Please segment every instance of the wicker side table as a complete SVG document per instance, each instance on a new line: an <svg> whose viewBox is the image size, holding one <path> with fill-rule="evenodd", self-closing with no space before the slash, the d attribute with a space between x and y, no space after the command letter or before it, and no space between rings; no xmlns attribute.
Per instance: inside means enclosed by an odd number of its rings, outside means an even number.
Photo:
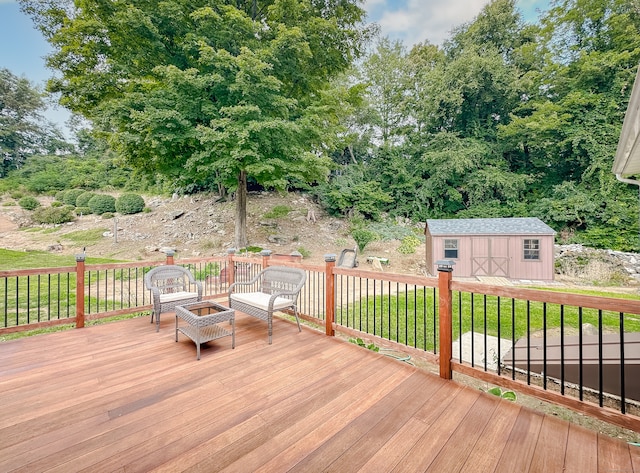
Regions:
<svg viewBox="0 0 640 473"><path fill-rule="evenodd" d="M176 307L176 342L178 342L178 334L179 332L185 335L195 343L197 348L197 360L200 360L200 345L209 341L228 336L232 336L232 348L235 348L235 311L212 301L204 301ZM223 322L228 322L231 326L231 331L219 325L217 325ZM181 318L186 324L178 324Z"/></svg>

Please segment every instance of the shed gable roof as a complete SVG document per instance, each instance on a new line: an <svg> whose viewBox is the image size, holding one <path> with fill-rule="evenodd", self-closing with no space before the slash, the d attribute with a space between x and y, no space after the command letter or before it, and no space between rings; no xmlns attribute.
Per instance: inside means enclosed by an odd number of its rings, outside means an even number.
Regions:
<svg viewBox="0 0 640 473"><path fill-rule="evenodd" d="M488 235L499 234L503 235L507 234L516 235L555 235L555 231L539 219L534 217L522 217L520 218L488 218L427 220L427 225L426 230L432 235Z"/></svg>

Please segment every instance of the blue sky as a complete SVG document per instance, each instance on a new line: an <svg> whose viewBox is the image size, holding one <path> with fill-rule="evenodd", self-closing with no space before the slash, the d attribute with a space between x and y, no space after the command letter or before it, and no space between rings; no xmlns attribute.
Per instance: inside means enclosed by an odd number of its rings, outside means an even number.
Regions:
<svg viewBox="0 0 640 473"><path fill-rule="evenodd" d="M427 40L434 44L441 44L453 28L470 21L479 13L488 0L365 0L364 5L370 21L374 21L380 25L382 35L403 41L407 46ZM34 27L30 19L20 12L17 0L0 0L0 68L8 68L13 74L25 77L38 86L43 87L46 81L53 73L45 67L44 57L50 50L48 44ZM549 0L517 0L518 7L528 21L535 22L538 18L538 11L544 11L548 8ZM46 114L47 118L62 127L69 115L63 110L52 108Z"/></svg>

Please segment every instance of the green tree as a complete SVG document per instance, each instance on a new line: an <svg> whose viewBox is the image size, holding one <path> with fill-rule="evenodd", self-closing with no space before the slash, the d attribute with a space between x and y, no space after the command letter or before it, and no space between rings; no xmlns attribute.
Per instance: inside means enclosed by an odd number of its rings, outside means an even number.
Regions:
<svg viewBox="0 0 640 473"><path fill-rule="evenodd" d="M21 0L22 7L29 13L55 49L47 63L62 74L48 83L51 90L60 93L62 103L95 123L125 160L136 169L161 173L178 187L198 185L236 191L236 246L246 246L246 184L252 180L268 188L285 189L291 181L312 182L325 179L331 161L326 156L341 108L326 92L330 79L348 67L359 54L372 31L363 25L364 13L357 0L233 0L177 0L160 2L89 0L40 2L33 0Z"/></svg>
<svg viewBox="0 0 640 473"><path fill-rule="evenodd" d="M373 131L372 135L377 142L384 144L391 142L401 134L401 127L406 124L407 115L403 106L408 74L405 48L400 41L392 41L386 37L378 41L374 51L365 59L360 68L359 80L366 86L366 105L369 110L368 117L368 125Z"/></svg>
<svg viewBox="0 0 640 473"><path fill-rule="evenodd" d="M5 177L8 171L20 168L30 155L53 153L59 151L69 151L70 147L64 140L61 132L43 118L42 113L46 107L43 95L28 79L15 76L7 68L1 68L0 73L0 177Z"/></svg>
<svg viewBox="0 0 640 473"><path fill-rule="evenodd" d="M638 211L636 189L616 182L610 170L640 54L640 16L636 3L625 0L558 0L543 19L539 44L531 56L537 56L542 66L539 73L528 75L529 86L519 106L514 109L509 123L499 126L499 136L504 146L504 152L512 166L537 176L530 187L532 211L545 217L563 234L571 235L579 231L583 243L620 249L637 249L637 231ZM608 231L613 225L615 233Z"/></svg>

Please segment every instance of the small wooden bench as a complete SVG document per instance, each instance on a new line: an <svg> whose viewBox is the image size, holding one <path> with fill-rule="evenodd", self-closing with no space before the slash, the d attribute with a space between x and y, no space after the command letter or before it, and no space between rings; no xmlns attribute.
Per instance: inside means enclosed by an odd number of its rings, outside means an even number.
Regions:
<svg viewBox="0 0 640 473"><path fill-rule="evenodd" d="M160 314L164 312L174 312L176 306L202 301L202 284L194 278L190 271L181 266L173 265L165 265L153 268L146 274L144 279L146 288L152 292L153 307L151 315L151 324L156 318L156 331L159 331L160 321Z"/></svg>
<svg viewBox="0 0 640 473"><path fill-rule="evenodd" d="M297 309L297 301L298 295L306 281L306 272L301 269L282 266L270 266L259 273L249 281L233 283L229 288L229 307L233 309L266 321L268 325L268 336L269 344L272 344L272 319L274 311L292 308L296 319L299 331L301 330Z"/></svg>

